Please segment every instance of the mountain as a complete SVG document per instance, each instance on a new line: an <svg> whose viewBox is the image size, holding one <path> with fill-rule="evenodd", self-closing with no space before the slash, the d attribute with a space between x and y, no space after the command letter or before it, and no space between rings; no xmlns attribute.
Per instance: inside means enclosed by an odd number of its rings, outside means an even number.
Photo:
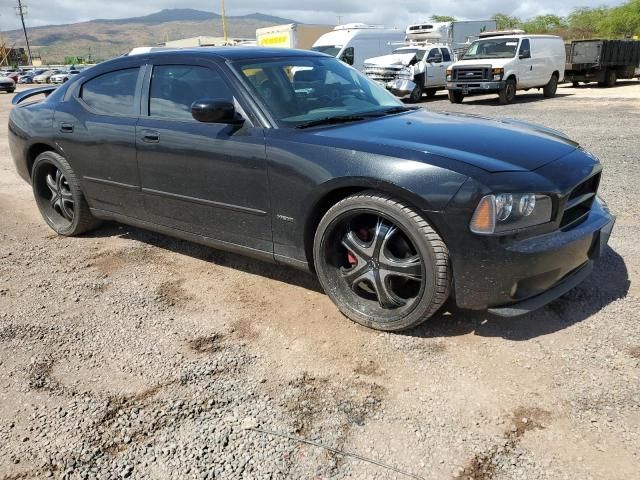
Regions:
<svg viewBox="0 0 640 480"><path fill-rule="evenodd" d="M65 57L77 56L84 57L90 56L96 60L103 60L126 53L136 46L153 46L165 41L204 35L209 36L223 36L221 16L215 13L190 9L166 9L161 11L144 16L120 19L98 19L79 23L28 28L29 37L34 55L39 54L45 63L62 63ZM238 16L227 16L227 29L230 37L255 38L255 29L280 24L297 23L293 20L260 13ZM24 38L21 30L3 32L7 45L24 46Z"/></svg>

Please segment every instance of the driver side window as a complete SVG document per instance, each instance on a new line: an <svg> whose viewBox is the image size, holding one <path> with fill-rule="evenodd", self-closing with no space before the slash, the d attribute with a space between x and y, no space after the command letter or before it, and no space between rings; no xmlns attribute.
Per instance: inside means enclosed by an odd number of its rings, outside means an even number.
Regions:
<svg viewBox="0 0 640 480"><path fill-rule="evenodd" d="M519 55L525 55L526 57L530 57L531 52L530 51L530 43L529 39L523 39L521 43L519 51Z"/></svg>
<svg viewBox="0 0 640 480"><path fill-rule="evenodd" d="M429 52L427 57L426 60L427 62L431 62L437 59L437 58L441 58L441 55L438 48L432 48Z"/></svg>

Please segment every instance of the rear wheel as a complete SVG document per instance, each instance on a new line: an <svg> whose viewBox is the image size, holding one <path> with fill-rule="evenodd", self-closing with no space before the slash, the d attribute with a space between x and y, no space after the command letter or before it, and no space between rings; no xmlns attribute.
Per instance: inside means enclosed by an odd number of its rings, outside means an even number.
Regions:
<svg viewBox="0 0 640 480"><path fill-rule="evenodd" d="M448 250L443 241L417 210L385 194L370 191L348 197L332 207L320 222L314 239L314 259L317 275L325 291L342 313L355 322L377 330L395 331L414 327L429 318L443 305L449 294L450 276Z"/></svg>
<svg viewBox="0 0 640 480"><path fill-rule="evenodd" d="M96 227L100 223L91 213L88 205L81 191L77 177L64 157L52 151L48 151L39 155L35 160L32 171L32 186L37 205L43 217L49 226L58 234L68 236L75 236L86 232Z"/></svg>
<svg viewBox="0 0 640 480"><path fill-rule="evenodd" d="M548 84L545 85L543 89L543 94L545 98L551 98L555 97L557 91L558 83L558 78L554 73L548 83Z"/></svg>
<svg viewBox="0 0 640 480"><path fill-rule="evenodd" d="M450 90L448 92L448 96L451 103L457 104L461 104L462 103L464 98L464 94L460 91Z"/></svg>
<svg viewBox="0 0 640 480"><path fill-rule="evenodd" d="M427 88L425 92L427 97L428 98L430 99L435 97L438 90L434 88L429 88L428 90Z"/></svg>
<svg viewBox="0 0 640 480"><path fill-rule="evenodd" d="M572 82L573 89L574 88L575 88L579 87L580 83L576 81Z"/></svg>
<svg viewBox="0 0 640 480"><path fill-rule="evenodd" d="M516 93L516 82L514 78L509 78L505 83L504 87L499 91L499 100L500 104L504 105L512 103L515 99Z"/></svg>
<svg viewBox="0 0 640 480"><path fill-rule="evenodd" d="M611 70L607 72L606 77L606 86L609 87L613 87L616 85L617 79L617 74L615 71Z"/></svg>

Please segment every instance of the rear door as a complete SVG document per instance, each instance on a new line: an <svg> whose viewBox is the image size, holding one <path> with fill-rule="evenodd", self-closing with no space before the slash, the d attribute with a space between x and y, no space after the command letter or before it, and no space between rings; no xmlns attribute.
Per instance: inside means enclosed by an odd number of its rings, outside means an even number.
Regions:
<svg viewBox="0 0 640 480"><path fill-rule="evenodd" d="M81 180L84 192L90 207L135 217L142 214L139 192L140 182L136 158L135 130L139 115L142 80L141 68L137 65L123 66L116 70L98 74L71 89L64 101L58 104L55 114L56 141Z"/></svg>
<svg viewBox="0 0 640 480"><path fill-rule="evenodd" d="M150 219L156 223L223 242L229 247L235 245L272 253L272 241L264 133L262 127L255 127L251 118L241 104L240 96L222 68L213 61L196 61L175 56L168 59L156 60L148 67L143 98L143 111L136 130L138 158L145 209ZM191 104L201 99L221 99L234 102L238 110L243 112L244 124L239 126L217 123L200 123L191 116Z"/></svg>

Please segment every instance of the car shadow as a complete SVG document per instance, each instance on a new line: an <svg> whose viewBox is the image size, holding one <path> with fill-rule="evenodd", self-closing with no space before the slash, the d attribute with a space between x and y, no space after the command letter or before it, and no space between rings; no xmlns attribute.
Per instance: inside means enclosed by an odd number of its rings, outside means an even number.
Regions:
<svg viewBox="0 0 640 480"><path fill-rule="evenodd" d="M613 87L600 87L597 82L582 83L574 87L571 83L563 84L564 87L570 88L574 88L579 90L582 89L604 89L602 90L621 87L632 85L638 85L640 79L630 79L628 80L618 80Z"/></svg>
<svg viewBox="0 0 640 480"><path fill-rule="evenodd" d="M520 317L506 318L493 315L485 311L464 311L449 303L439 313L417 328L402 333L409 336L424 338L460 336L471 333L485 337L498 337L515 341L524 341L556 332L583 321L618 299L625 297L630 287L628 272L623 258L608 246L603 255L596 263L593 273L581 284L563 296L541 309Z"/></svg>
<svg viewBox="0 0 640 480"><path fill-rule="evenodd" d="M531 93L520 93L516 96L514 101L509 105L527 104L542 101L548 102L560 98L572 96L575 94L571 93L558 93L552 98L545 98L542 93L533 92ZM466 104L473 105L483 105L499 107L503 107L505 106L500 104L497 95L488 97L484 96L477 98L472 96L470 97L465 97L462 105Z"/></svg>
<svg viewBox="0 0 640 480"><path fill-rule="evenodd" d="M576 288L544 308L521 317L509 318L498 317L485 311L471 311L458 309L451 300L435 315L417 328L396 334L422 338L462 336L471 333L486 337L498 337L515 341L523 341L552 333L569 327L586 319L616 300L625 297L630 286L627 268L622 257L608 246L602 257L596 264L593 274ZM85 236L89 238L117 237L147 244L158 248L206 262L285 283L323 294L323 290L315 276L291 267L267 262L154 232L113 222L106 222L103 227Z"/></svg>
<svg viewBox="0 0 640 480"><path fill-rule="evenodd" d="M320 293L324 293L315 276L303 271L284 265L277 264L217 249L196 243L143 229L113 222L105 222L102 227L85 235L89 238L100 238L117 237L147 244L155 247L216 265L222 266L296 286Z"/></svg>

